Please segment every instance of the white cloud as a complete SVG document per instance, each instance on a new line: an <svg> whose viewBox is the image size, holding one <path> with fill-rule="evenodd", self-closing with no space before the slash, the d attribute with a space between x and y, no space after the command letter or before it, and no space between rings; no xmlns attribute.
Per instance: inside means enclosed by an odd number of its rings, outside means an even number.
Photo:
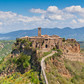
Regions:
<svg viewBox="0 0 84 84"><path fill-rule="evenodd" d="M47 10L47 12L50 12L55 13L59 10L58 9L56 6L49 6Z"/></svg>
<svg viewBox="0 0 84 84"><path fill-rule="evenodd" d="M45 13L47 12L41 9L34 9L34 8L30 10L30 12L35 13Z"/></svg>
<svg viewBox="0 0 84 84"><path fill-rule="evenodd" d="M60 15L53 14L53 15L50 14L49 16L48 14L46 18L52 20L63 20L62 16Z"/></svg>
<svg viewBox="0 0 84 84"><path fill-rule="evenodd" d="M0 22L1 30L0 32L8 32L18 30L28 29L32 28L30 29L37 28L39 26L48 28L59 27L61 28L66 27L72 27L72 28L84 26L84 8L83 8L80 6L73 6L67 7L63 9L59 9L58 7L54 6L49 6L46 10L40 9L34 9L34 8L29 11L33 13L39 13L37 14L41 13L40 14L39 16L32 16L32 17L20 15L12 12L10 11L6 12L2 11L0 11Z"/></svg>
<svg viewBox="0 0 84 84"><path fill-rule="evenodd" d="M75 13L84 13L84 8L81 8L81 6L72 6L70 7L66 7L64 10L68 12Z"/></svg>
<svg viewBox="0 0 84 84"><path fill-rule="evenodd" d="M41 18L34 16L30 17L16 14L17 13L10 12L6 12L0 11L0 22L1 20L0 24L3 23L5 25L9 25L17 23L22 23L20 22L25 23L26 23L34 21L39 21Z"/></svg>
<svg viewBox="0 0 84 84"><path fill-rule="evenodd" d="M17 21L26 22L39 21L41 19L38 17L34 17L36 16L30 17L19 15Z"/></svg>
<svg viewBox="0 0 84 84"><path fill-rule="evenodd" d="M72 22L73 23L77 23L77 21L73 19Z"/></svg>
<svg viewBox="0 0 84 84"><path fill-rule="evenodd" d="M7 12L0 11L0 19L2 19L13 18L17 16L17 14L15 13L9 12L11 11Z"/></svg>
<svg viewBox="0 0 84 84"><path fill-rule="evenodd" d="M63 11L63 9L62 10L59 10L56 6L50 6L50 7L48 7L47 11L46 11L46 14L45 17L46 17L52 20L54 19L54 20L67 20L67 19L75 18L77 16L73 15L73 14L66 12ZM51 17L51 18L50 18Z"/></svg>
<svg viewBox="0 0 84 84"><path fill-rule="evenodd" d="M4 23L0 22L0 26L1 25Z"/></svg>
<svg viewBox="0 0 84 84"><path fill-rule="evenodd" d="M84 23L84 19L79 19L77 20L81 23Z"/></svg>

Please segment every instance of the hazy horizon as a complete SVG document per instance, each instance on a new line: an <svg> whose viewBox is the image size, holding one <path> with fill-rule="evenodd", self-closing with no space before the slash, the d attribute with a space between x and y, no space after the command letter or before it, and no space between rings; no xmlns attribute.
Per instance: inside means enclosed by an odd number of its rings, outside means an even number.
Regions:
<svg viewBox="0 0 84 84"><path fill-rule="evenodd" d="M82 1L78 0L77 1L73 0L62 0L58 1L54 0L55 1L51 0L0 0L0 33L4 33L20 30L32 30L30 29L38 28L39 26L43 28L53 28L57 27L60 28L69 27L73 29L76 28L84 27L84 5L83 0Z"/></svg>

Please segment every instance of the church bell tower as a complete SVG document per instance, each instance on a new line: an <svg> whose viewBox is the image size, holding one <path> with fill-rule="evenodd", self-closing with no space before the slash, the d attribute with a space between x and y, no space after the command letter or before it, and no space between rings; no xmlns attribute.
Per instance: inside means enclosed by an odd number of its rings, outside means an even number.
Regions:
<svg viewBox="0 0 84 84"><path fill-rule="evenodd" d="M38 27L38 37L41 37L41 27Z"/></svg>

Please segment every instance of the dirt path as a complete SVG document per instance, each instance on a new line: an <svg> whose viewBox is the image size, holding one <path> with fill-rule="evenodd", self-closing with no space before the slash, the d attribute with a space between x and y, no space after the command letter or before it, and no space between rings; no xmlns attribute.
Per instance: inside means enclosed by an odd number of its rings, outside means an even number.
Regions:
<svg viewBox="0 0 84 84"><path fill-rule="evenodd" d="M44 78L45 82L45 84L48 84L48 82L45 71L45 59L49 57L53 56L53 53L54 55L56 51L52 51L52 53L42 58L41 63L41 68L42 74Z"/></svg>

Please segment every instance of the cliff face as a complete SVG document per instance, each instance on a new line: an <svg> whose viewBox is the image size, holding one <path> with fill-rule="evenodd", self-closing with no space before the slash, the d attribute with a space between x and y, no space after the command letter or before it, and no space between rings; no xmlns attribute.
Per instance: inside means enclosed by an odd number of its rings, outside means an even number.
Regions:
<svg viewBox="0 0 84 84"><path fill-rule="evenodd" d="M20 38L22 39L17 39L15 44L13 46L13 50L11 54L12 54L11 57L17 56L21 53L23 53L27 55L30 55L33 62L31 63L35 64L34 61L35 60L41 57L42 57L42 53L45 52L47 51L45 50L50 51L48 50L49 48L50 47L41 49L33 48L31 40L29 43L28 38ZM64 40L60 39L62 40L59 39L58 43L54 46L53 47L54 49L58 49L62 50L62 52L64 56L64 57L68 58L73 59L73 58L78 60L79 58L82 59L80 56L80 44L74 39L66 39L68 40L62 39ZM54 41L53 42L54 44Z"/></svg>
<svg viewBox="0 0 84 84"><path fill-rule="evenodd" d="M4 68L6 69L2 68L5 70L1 70L0 74L11 74L11 73L19 71L19 72L24 73L29 70L32 69L38 71L40 71L40 61L38 61L42 58L42 54L48 49L46 47L46 50L42 50L38 49L32 47L32 41L31 43L28 39L24 38L22 39L16 39L16 41L13 46L12 51L10 57L12 58L8 59L8 60L7 64L4 64L8 66ZM75 42L77 41L72 39L64 40L63 39L63 42L61 38L61 43L60 41L58 41L59 43L57 43L56 47L55 45L55 49L59 49L62 50L63 55L61 55L67 59L73 60L76 61L79 59L81 59L83 61L81 57L80 56L80 47L79 43ZM9 64L10 62L10 66Z"/></svg>
<svg viewBox="0 0 84 84"><path fill-rule="evenodd" d="M80 53L80 45L76 40L72 39L69 39L65 40L62 44L61 48L63 52L63 55L62 56L66 59L68 59L72 61L77 61L84 62L84 58L83 54Z"/></svg>
<svg viewBox="0 0 84 84"><path fill-rule="evenodd" d="M80 44L74 40L70 40L72 39L68 40L67 40L64 42L63 43L62 47L63 53L71 54L72 53L80 53Z"/></svg>
<svg viewBox="0 0 84 84"><path fill-rule="evenodd" d="M17 39L13 46L12 51L10 56L4 59L4 60L0 66L0 76L4 75L4 76L13 74L17 72L21 73L19 74L24 74L29 71L32 70L36 71L37 73L38 71L37 79L38 77L40 81L41 70L40 72L41 68L40 65L40 61L43 56L43 54L42 56L43 53L45 57L46 55L51 53L52 52L48 52L44 54L45 53L48 48L46 47L45 49L35 48L32 47L32 41L31 43L28 39L24 38L22 39ZM62 40L58 40L57 44L53 47L52 45L53 50L55 49L57 53L56 53L57 55L53 57L53 56L46 61L46 69L47 77L51 77L50 78L49 80L50 84L55 84L59 81L60 84L62 83L65 84L69 84L70 81L66 83L67 82L63 83L64 80L65 81L66 79L66 82L68 78L72 78L73 75L72 76L70 69L71 71L70 67L68 67L64 64L68 64L64 62L66 61L64 60L68 59L74 61L81 61L83 62L82 58L83 60L84 58L83 59L81 55L80 57L80 44L73 39L64 40L60 39ZM53 77L54 81L56 77L57 78L56 81L57 82L53 81L54 82L50 81ZM73 73L73 74L75 74L74 72L77 70L74 70ZM38 84L40 83L36 83L34 84ZM73 66L72 70L74 68ZM61 78L64 77L64 79ZM51 43L53 44L52 41ZM74 65L73 63L72 65ZM29 78L31 78L30 76ZM63 81L61 81L62 79ZM53 41L54 43L54 40ZM81 69L82 71L82 68ZM51 74L48 74L49 73Z"/></svg>
<svg viewBox="0 0 84 84"><path fill-rule="evenodd" d="M31 63L31 70L33 68L37 70L38 72L40 69L40 63L38 61L38 57L36 49L32 48L32 43L26 39L17 39L15 44L13 46L13 51L11 53L11 57L16 57L20 55L22 53L31 57L30 61Z"/></svg>
<svg viewBox="0 0 84 84"><path fill-rule="evenodd" d="M7 75L17 72L19 72L23 74L23 73L27 72L32 69L39 72L40 70L40 62L38 60L38 56L35 48L34 50L31 46L32 43L25 39L17 39L13 46L11 54L9 55L10 56L4 59L2 65L1 66L3 67L0 67L0 75L5 75L3 76Z"/></svg>

